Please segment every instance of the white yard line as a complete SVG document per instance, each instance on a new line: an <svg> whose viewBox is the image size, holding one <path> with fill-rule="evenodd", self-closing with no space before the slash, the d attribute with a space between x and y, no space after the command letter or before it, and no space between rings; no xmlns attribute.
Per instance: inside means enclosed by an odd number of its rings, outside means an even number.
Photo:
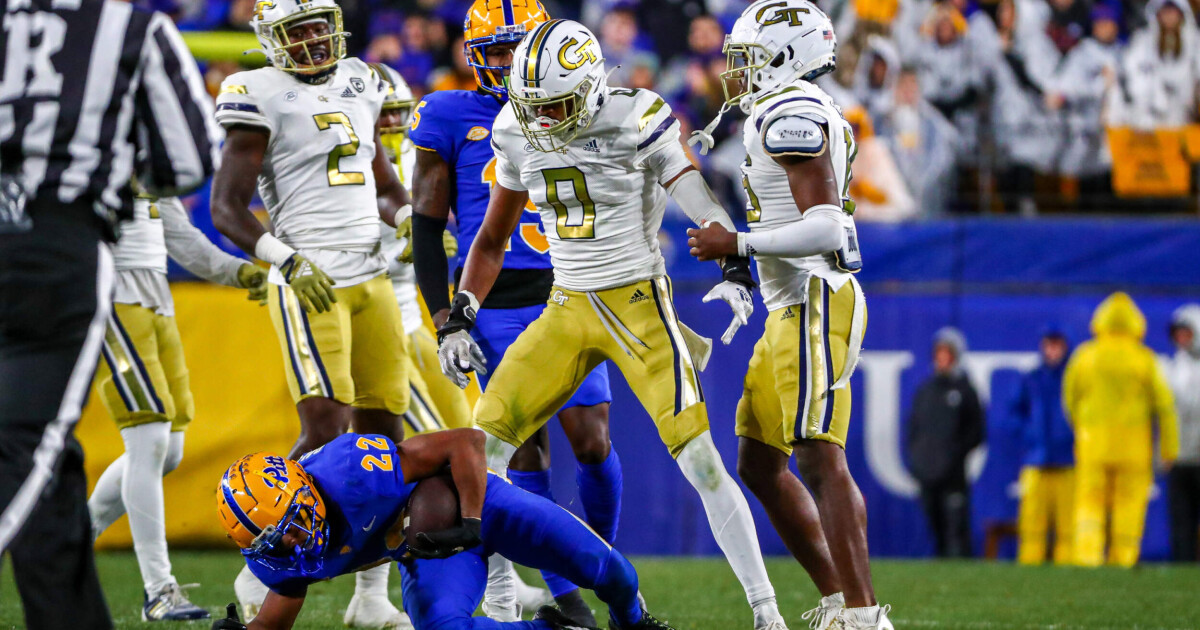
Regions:
<svg viewBox="0 0 1200 630"><path fill-rule="evenodd" d="M1194 628L1172 628L1161 626L1135 626L1131 627L1095 626L1083 626L1059 624L1028 624L1002 623L981 621L975 622L947 622L896 618L892 620L897 628L953 628L967 630L1194 630Z"/></svg>

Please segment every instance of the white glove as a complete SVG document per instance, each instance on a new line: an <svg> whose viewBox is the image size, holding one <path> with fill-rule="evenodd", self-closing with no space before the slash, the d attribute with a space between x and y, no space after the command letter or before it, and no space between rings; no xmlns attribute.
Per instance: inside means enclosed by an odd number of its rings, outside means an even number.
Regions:
<svg viewBox="0 0 1200 630"><path fill-rule="evenodd" d="M470 384L466 373L473 370L480 374L487 374L486 361L481 349L466 330L460 330L445 336L438 349L438 355L442 372L456 384L460 389L464 389Z"/></svg>
<svg viewBox="0 0 1200 630"><path fill-rule="evenodd" d="M753 301L750 291L743 285L729 281L723 281L711 289L704 297L702 301L706 303L718 299L725 301L730 307L733 312L733 320L721 338L723 344L728 345L739 328L748 323L754 308Z"/></svg>

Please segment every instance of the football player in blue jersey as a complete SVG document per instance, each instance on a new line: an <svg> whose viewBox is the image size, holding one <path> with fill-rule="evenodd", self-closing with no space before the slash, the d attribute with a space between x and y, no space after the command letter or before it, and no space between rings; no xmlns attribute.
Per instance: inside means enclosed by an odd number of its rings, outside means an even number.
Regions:
<svg viewBox="0 0 1200 630"><path fill-rule="evenodd" d="M638 576L629 561L569 512L486 471L483 433L474 429L454 429L411 437L398 445L383 435L345 434L294 461L268 453L255 453L239 459L224 474L217 489L219 514L226 532L242 549L248 568L271 589L258 614L244 626L237 618L236 606L231 603L228 617L214 622L214 630L291 629L301 611L309 584L397 559L402 576L405 608L417 630L584 630L552 606L543 607L532 621L503 622L471 617L485 590L488 554L498 553L527 566L551 570L593 591L609 606L611 628L618 630L670 630L669 626L645 612L638 598ZM405 540L409 497L420 480L444 473L448 467L458 494L460 525L441 531L415 533L415 540Z"/></svg>
<svg viewBox="0 0 1200 630"><path fill-rule="evenodd" d="M467 252L482 223L495 179L496 161L490 143L492 123L508 100L505 85L514 49L526 32L549 19L538 0L475 0L464 24L465 53L476 74L478 89L442 91L428 94L414 110L410 138L417 148L412 223L417 280L435 324L441 327L449 313L448 263L441 237L451 209L457 221L460 252ZM544 310L554 280L548 245L536 208L530 202L527 215L510 240L500 277L479 310L472 334L482 350L489 370L494 370L510 345ZM581 501L588 524L611 544L616 535L622 491L621 466L609 440L608 410L611 399L606 363L596 368L557 414L578 461L577 476ZM508 477L514 484L551 500L548 439L543 428L519 449L509 464ZM560 608L574 619L590 623L593 619L575 586L555 576L543 574ZM494 599L491 589L484 609L504 619L506 602ZM486 387L487 375L477 372ZM461 276L461 264L454 275Z"/></svg>

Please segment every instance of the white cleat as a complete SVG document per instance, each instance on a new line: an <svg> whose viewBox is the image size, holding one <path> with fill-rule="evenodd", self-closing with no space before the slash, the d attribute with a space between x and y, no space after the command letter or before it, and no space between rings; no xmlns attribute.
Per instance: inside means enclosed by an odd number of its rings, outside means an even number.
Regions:
<svg viewBox="0 0 1200 630"><path fill-rule="evenodd" d="M773 597L768 600L761 602L753 607L754 617L754 626L755 630L788 630L782 616L779 612L775 599Z"/></svg>
<svg viewBox="0 0 1200 630"><path fill-rule="evenodd" d="M269 591L268 587L255 577L248 567L243 567L237 576L234 583L235 593L242 615L243 621L247 622L257 615Z"/></svg>
<svg viewBox="0 0 1200 630"><path fill-rule="evenodd" d="M510 606L498 605L493 602L489 602L486 597L482 604L482 610L485 616L497 622L514 622L521 621L522 606L519 601L515 602Z"/></svg>
<svg viewBox="0 0 1200 630"><path fill-rule="evenodd" d="M813 630L839 630L845 627L838 619L844 607L843 593L836 593L830 596L822 597L817 607L804 613L801 618L809 622L808 627Z"/></svg>
<svg viewBox="0 0 1200 630"><path fill-rule="evenodd" d="M756 625L755 630L789 630L782 619L777 619L768 622L764 625Z"/></svg>
<svg viewBox="0 0 1200 630"><path fill-rule="evenodd" d="M876 607L871 614L864 614L864 609L844 609L838 619L846 630L895 630L888 617L891 607L890 605Z"/></svg>
<svg viewBox="0 0 1200 630"><path fill-rule="evenodd" d="M548 589L532 586L524 583L519 574L514 573L516 596L519 603L523 610L537 610L546 605L552 605L555 603L553 598Z"/></svg>
<svg viewBox="0 0 1200 630"><path fill-rule="evenodd" d="M355 628L380 629L396 629L411 630L413 627L408 616L395 607L387 598L377 595L360 595L356 593L352 598L343 617L344 626Z"/></svg>

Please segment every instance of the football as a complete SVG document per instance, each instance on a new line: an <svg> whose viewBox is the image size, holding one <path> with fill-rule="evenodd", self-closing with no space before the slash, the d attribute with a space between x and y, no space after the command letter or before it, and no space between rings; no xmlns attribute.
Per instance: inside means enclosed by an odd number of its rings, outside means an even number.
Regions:
<svg viewBox="0 0 1200 630"><path fill-rule="evenodd" d="M418 533L427 533L445 530L458 525L460 521L459 501L456 489L450 474L447 472L419 481L410 495L407 506L407 518L405 528L405 539L411 539Z"/></svg>

